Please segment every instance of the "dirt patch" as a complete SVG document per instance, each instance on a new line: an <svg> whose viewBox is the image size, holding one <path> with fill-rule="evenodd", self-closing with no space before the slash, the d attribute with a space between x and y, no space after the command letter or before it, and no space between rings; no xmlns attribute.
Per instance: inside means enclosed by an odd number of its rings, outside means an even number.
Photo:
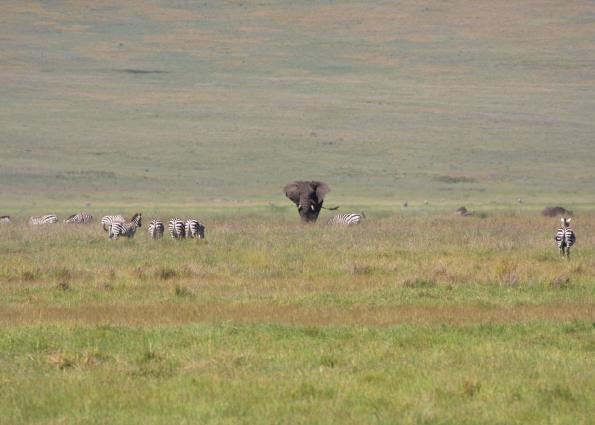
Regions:
<svg viewBox="0 0 595 425"><path fill-rule="evenodd" d="M153 70L133 69L123 69L119 70L117 69L113 71L115 72L124 73L136 75L151 74L163 74L167 73L167 71L159 70Z"/></svg>

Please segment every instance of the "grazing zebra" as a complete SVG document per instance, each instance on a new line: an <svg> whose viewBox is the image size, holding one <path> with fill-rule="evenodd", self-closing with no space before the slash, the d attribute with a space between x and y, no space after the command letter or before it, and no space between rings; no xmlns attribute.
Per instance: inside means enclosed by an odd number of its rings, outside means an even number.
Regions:
<svg viewBox="0 0 595 425"><path fill-rule="evenodd" d="M121 215L108 215L110 216L106 216L102 217L101 221L101 225L102 225L104 231L108 231L109 227L114 223L119 222L119 223L123 223L125 222L125 218Z"/></svg>
<svg viewBox="0 0 595 425"><path fill-rule="evenodd" d="M64 220L64 223L73 224L87 224L91 222L93 218L94 217L90 214L86 213L77 213L79 214L74 214Z"/></svg>
<svg viewBox="0 0 595 425"><path fill-rule="evenodd" d="M356 213L346 213L344 214L339 214L335 216L328 220L327 224L332 225L350 225L359 224L363 218L365 218L364 212L360 214Z"/></svg>
<svg viewBox="0 0 595 425"><path fill-rule="evenodd" d="M37 225L50 224L57 223L58 220L56 215L52 214L51 214L39 217L30 217L29 222L32 225Z"/></svg>
<svg viewBox="0 0 595 425"><path fill-rule="evenodd" d="M570 226L571 218L561 217L562 227L557 230L556 235L554 239L556 244L560 251L560 255L565 256L569 259L570 252L570 248L574 245L576 241L576 237L574 232Z"/></svg>
<svg viewBox="0 0 595 425"><path fill-rule="evenodd" d="M158 219L153 219L150 223L148 227L148 231L149 235L152 239L161 239L163 235L164 231L164 225L162 221Z"/></svg>
<svg viewBox="0 0 595 425"><path fill-rule="evenodd" d="M0 224L10 224L11 222L11 217L6 215L4 216L0 216Z"/></svg>
<svg viewBox="0 0 595 425"><path fill-rule="evenodd" d="M142 226L142 217L141 213L136 213L132 218L130 222L114 222L110 225L109 230L109 239L114 240L118 239L119 236L125 236L129 238L133 237L135 235L137 228Z"/></svg>
<svg viewBox="0 0 595 425"><path fill-rule="evenodd" d="M193 219L188 219L185 224L185 231L186 237L191 238L204 239L205 235L205 227L199 220Z"/></svg>
<svg viewBox="0 0 595 425"><path fill-rule="evenodd" d="M172 239L181 239L185 238L186 234L185 233L185 225L183 221L178 218L174 218L169 221L169 227L170 235Z"/></svg>

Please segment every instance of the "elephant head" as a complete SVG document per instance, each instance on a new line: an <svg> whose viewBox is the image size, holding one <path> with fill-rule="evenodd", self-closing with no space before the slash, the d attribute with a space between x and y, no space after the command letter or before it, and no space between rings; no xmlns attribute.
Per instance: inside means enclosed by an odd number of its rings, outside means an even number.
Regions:
<svg viewBox="0 0 595 425"><path fill-rule="evenodd" d="M323 204L325 195L331 190L326 183L318 181L295 181L284 186L284 193L291 201L295 203L298 209L302 222L306 223L316 221Z"/></svg>

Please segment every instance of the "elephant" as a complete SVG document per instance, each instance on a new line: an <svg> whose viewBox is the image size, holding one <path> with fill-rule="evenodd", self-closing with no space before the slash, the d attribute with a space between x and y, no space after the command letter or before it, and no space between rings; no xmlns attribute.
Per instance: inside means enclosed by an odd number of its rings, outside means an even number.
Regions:
<svg viewBox="0 0 595 425"><path fill-rule="evenodd" d="M305 223L316 222L324 201L325 195L331 190L326 183L318 181L295 181L286 185L283 190L286 196L297 206L302 222Z"/></svg>

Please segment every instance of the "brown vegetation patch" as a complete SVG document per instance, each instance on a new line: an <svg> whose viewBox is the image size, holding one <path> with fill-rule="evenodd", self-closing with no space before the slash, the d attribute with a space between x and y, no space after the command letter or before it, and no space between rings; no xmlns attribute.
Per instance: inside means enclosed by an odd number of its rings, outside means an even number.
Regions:
<svg viewBox="0 0 595 425"><path fill-rule="evenodd" d="M240 305L211 303L206 305L187 304L111 305L93 305L72 308L53 306L7 306L0 311L0 323L7 325L16 325L58 323L70 323L80 325L93 325L112 324L154 326L202 322L261 323L277 323L291 325L356 325L386 326L402 324L425 325L462 325L492 323L507 323L545 321L595 320L595 305L590 302L561 303L536 305L520 305L509 308L469 304L453 306L424 306L402 305L342 307L312 307L245 304Z"/></svg>

